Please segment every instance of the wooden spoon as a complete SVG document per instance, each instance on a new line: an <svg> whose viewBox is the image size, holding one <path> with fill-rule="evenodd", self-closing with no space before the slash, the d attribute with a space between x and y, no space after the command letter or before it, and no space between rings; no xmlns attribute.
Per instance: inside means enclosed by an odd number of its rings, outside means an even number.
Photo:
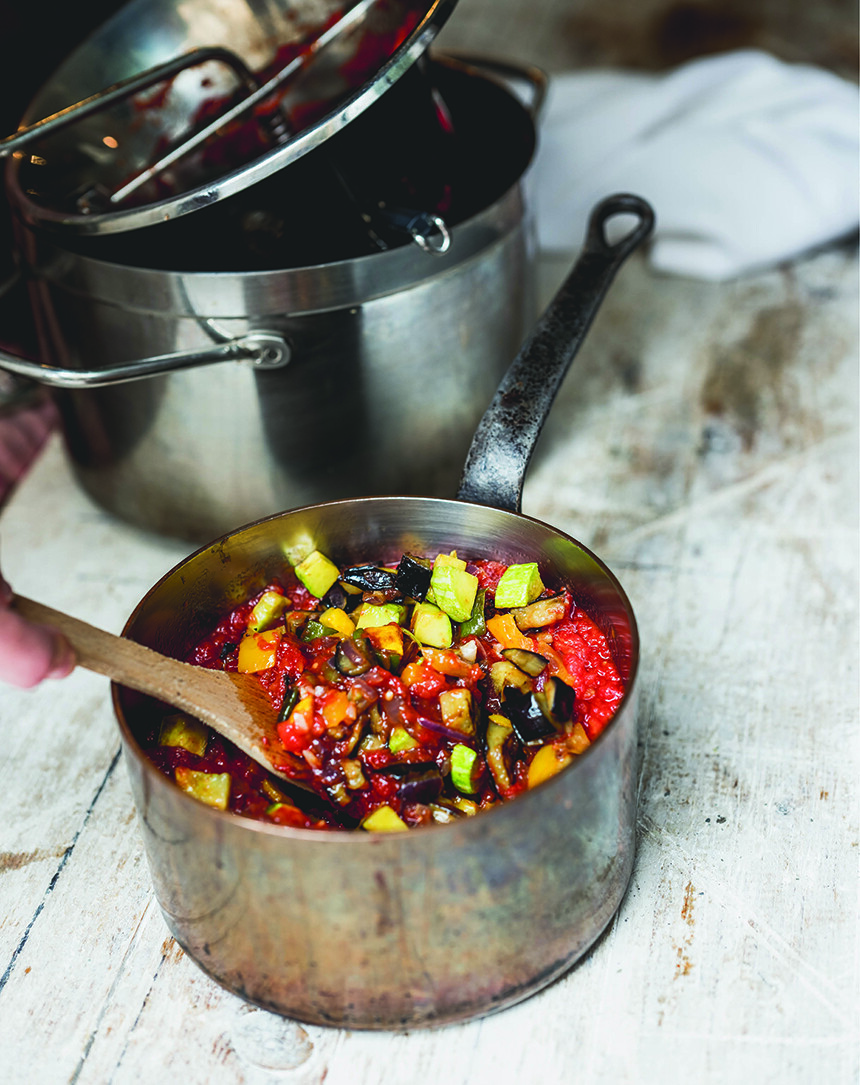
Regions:
<svg viewBox="0 0 860 1085"><path fill-rule="evenodd" d="M137 643L99 629L71 616L21 596L14 596L12 607L27 620L59 630L67 639L74 651L77 663L120 684L158 699L203 721L269 771L292 784L309 789L309 785L294 774L303 772L301 767L287 772L293 758L283 747L276 731L276 713L265 691L253 677L239 673L210 670L175 660Z"/></svg>

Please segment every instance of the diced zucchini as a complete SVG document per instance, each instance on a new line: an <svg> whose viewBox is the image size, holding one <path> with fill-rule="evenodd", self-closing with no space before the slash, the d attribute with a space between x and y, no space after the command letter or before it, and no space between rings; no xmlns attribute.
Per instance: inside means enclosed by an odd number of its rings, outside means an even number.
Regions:
<svg viewBox="0 0 860 1085"><path fill-rule="evenodd" d="M363 829L373 832L393 832L408 831L408 826L390 806L384 805L379 807L366 816L360 825Z"/></svg>
<svg viewBox="0 0 860 1085"><path fill-rule="evenodd" d="M450 800L452 806L467 816L473 816L477 813L479 808L476 802L462 795L457 795Z"/></svg>
<svg viewBox="0 0 860 1085"><path fill-rule="evenodd" d="M256 633L268 626L283 613L288 604L287 598L276 591L265 591L252 610L247 628L249 634Z"/></svg>
<svg viewBox="0 0 860 1085"><path fill-rule="evenodd" d="M524 607L537 599L544 590L544 586L541 580L537 562L510 565L500 579L497 586L495 597L496 608Z"/></svg>
<svg viewBox="0 0 860 1085"><path fill-rule="evenodd" d="M480 637L486 634L487 628L485 614L486 590L480 587L476 593L471 615L460 625L460 635L461 639L471 636Z"/></svg>
<svg viewBox="0 0 860 1085"><path fill-rule="evenodd" d="M464 794L473 794L477 788L477 782L480 772L480 764L476 751L465 744L456 743L451 752L451 780L457 790Z"/></svg>
<svg viewBox="0 0 860 1085"><path fill-rule="evenodd" d="M181 789L203 803L221 810L227 810L229 801L231 778L229 773L205 773L180 766L175 769L175 779Z"/></svg>
<svg viewBox="0 0 860 1085"><path fill-rule="evenodd" d="M440 692L438 700L442 721L446 727L453 729L467 735L474 735L475 727L473 713L473 702L471 692L464 688L455 688Z"/></svg>
<svg viewBox="0 0 860 1085"><path fill-rule="evenodd" d="M438 648L449 648L453 642L453 632L449 616L433 604L424 602L416 605L413 612L412 632L419 643Z"/></svg>
<svg viewBox="0 0 860 1085"><path fill-rule="evenodd" d="M391 624L397 625L401 624L405 616L405 608L402 604L388 603L378 605L365 603L356 611L357 619L356 624L358 628L366 628L379 627Z"/></svg>
<svg viewBox="0 0 860 1085"><path fill-rule="evenodd" d="M237 669L240 673L255 673L269 669L275 664L277 647L281 639L281 630L275 629L264 632L245 636L240 643L238 652Z"/></svg>
<svg viewBox="0 0 860 1085"><path fill-rule="evenodd" d="M433 569L445 567L449 567L462 570L466 569L466 561L457 557L456 550L447 554L443 553L438 554L434 560L433 565ZM431 575L431 585L432 583L432 573Z"/></svg>
<svg viewBox="0 0 860 1085"><path fill-rule="evenodd" d="M456 565L448 555L439 555L434 563L430 584L435 604L455 621L464 622L471 618L478 589L478 577L466 571L465 564L457 559Z"/></svg>
<svg viewBox="0 0 860 1085"><path fill-rule="evenodd" d="M419 744L409 733L404 727L397 726L392 729L389 739L388 746L392 753L397 753L404 750L416 748Z"/></svg>
<svg viewBox="0 0 860 1085"><path fill-rule="evenodd" d="M183 714L179 713L166 717L162 722L159 734L159 744L163 746L180 747L198 756L204 756L208 739L208 731L204 724Z"/></svg>
<svg viewBox="0 0 860 1085"><path fill-rule="evenodd" d="M321 598L325 595L338 579L340 570L327 557L317 550L313 550L305 559L295 566L296 576L312 595Z"/></svg>

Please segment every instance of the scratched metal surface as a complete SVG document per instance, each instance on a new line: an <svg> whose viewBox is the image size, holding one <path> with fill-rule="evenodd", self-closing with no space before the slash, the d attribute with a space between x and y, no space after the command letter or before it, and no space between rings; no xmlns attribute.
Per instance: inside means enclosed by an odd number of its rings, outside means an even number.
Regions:
<svg viewBox="0 0 860 1085"><path fill-rule="evenodd" d="M634 1083L855 1083L860 1075L858 640L858 260L854 247L838 247L772 272L722 286L653 274L639 255L622 270L557 401L525 484L524 511L558 525L601 553L628 589L642 626L643 658L639 849L631 887L611 928L582 962L546 991L494 1017L433 1032L365 1034L303 1026L251 1008L207 979L171 940L152 896L103 678L81 672L30 692L0 691L0 1082L16 1082L388 1085L531 1082ZM139 596L186 551L182 545L143 536L101 514L76 488L56 439L0 515L3 572L20 591L117 631ZM517 53L544 41L562 5L545 0L522 15L507 3L495 39ZM540 263L546 299L568 264L562 259ZM469 47L488 30L472 20L461 35ZM483 5L462 0L465 18Z"/></svg>

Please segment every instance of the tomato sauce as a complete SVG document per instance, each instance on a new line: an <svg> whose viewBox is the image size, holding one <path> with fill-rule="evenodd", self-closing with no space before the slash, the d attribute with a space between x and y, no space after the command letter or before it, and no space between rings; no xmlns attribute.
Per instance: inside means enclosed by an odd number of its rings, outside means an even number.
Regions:
<svg viewBox="0 0 860 1085"><path fill-rule="evenodd" d="M564 585L546 587L535 563L510 566L493 560L465 561L454 553L430 559L405 555L398 566L362 565L339 570L324 556L316 553L234 609L190 652L189 661L199 666L254 674L271 699L283 752L274 752L273 764L313 787L314 794L299 794L196 721L172 714L151 737L148 755L159 769L201 800L243 816L305 828L392 831L474 815L545 781L586 750L610 721L625 691L605 636Z"/></svg>

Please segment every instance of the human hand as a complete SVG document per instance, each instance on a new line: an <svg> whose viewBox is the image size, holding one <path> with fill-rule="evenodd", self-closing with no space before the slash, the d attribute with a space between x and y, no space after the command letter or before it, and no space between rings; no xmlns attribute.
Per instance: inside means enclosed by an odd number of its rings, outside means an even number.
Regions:
<svg viewBox="0 0 860 1085"><path fill-rule="evenodd" d="M25 620L11 608L13 593L6 581L0 575L0 680L22 688L28 688L36 685L45 679L66 677L75 667L74 653L65 638L55 630Z"/></svg>
<svg viewBox="0 0 860 1085"><path fill-rule="evenodd" d="M7 413L0 413L0 503L4 500L28 470L56 424L57 414L55 405L49 399L42 399Z"/></svg>

